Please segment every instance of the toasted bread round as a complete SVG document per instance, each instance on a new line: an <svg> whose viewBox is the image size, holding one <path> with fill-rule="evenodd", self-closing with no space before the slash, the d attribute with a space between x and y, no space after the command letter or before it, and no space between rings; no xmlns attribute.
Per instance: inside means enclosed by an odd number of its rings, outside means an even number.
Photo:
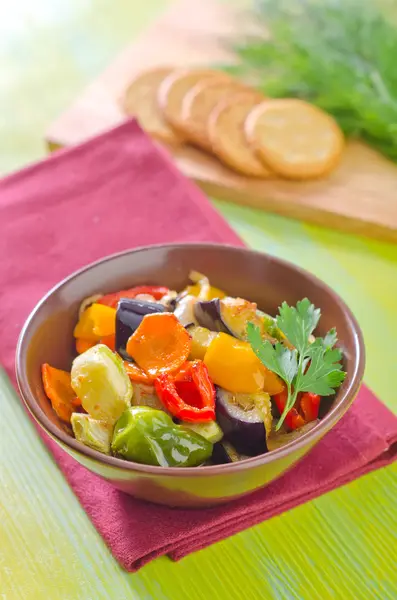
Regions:
<svg viewBox="0 0 397 600"><path fill-rule="evenodd" d="M169 74L173 72L173 69L164 67L146 71L138 75L130 84L126 90L121 101L121 105L124 112L130 116L135 116L143 128L151 135L165 142L172 144L180 143L182 141L180 137L170 126L164 118L157 101L157 97L159 86Z"/></svg>
<svg viewBox="0 0 397 600"><path fill-rule="evenodd" d="M208 130L210 115L219 103L237 92L244 90L244 86L235 80L229 79L214 79L214 78L199 83L195 86L187 93L183 102L182 114L183 124L183 131L189 141L202 148L208 151L212 151L212 147Z"/></svg>
<svg viewBox="0 0 397 600"><path fill-rule="evenodd" d="M184 98L188 91L199 82L212 77L228 77L221 72L210 69L177 69L167 77L163 81L159 88L157 98L161 109L165 118L172 127L180 132L182 125L182 107Z"/></svg>
<svg viewBox="0 0 397 600"><path fill-rule="evenodd" d="M310 104L298 99L282 99L278 100L267 100L254 108L248 116L245 125L246 136L252 144L261 160L274 171L286 178L305 180L322 176L326 174L335 167L341 155L344 145L344 137L339 127L331 116Z"/></svg>
<svg viewBox="0 0 397 600"><path fill-rule="evenodd" d="M273 173L260 160L246 138L244 127L247 116L254 107L261 103L264 99L262 95L253 91L249 91L242 93L232 94L216 106L210 116L208 126L209 136L213 151L222 162L234 170L244 175L263 178L271 177Z"/></svg>

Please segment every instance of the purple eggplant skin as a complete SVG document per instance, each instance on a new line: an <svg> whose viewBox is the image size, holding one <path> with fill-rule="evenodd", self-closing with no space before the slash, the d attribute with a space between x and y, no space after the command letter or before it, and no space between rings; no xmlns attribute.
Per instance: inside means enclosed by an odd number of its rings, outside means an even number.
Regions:
<svg viewBox="0 0 397 600"><path fill-rule="evenodd" d="M265 426L260 414L255 411L245 411L237 405L231 403L229 399L232 394L216 385L216 419L224 434L226 440L230 442L239 453L250 456L256 456L268 452Z"/></svg>
<svg viewBox="0 0 397 600"><path fill-rule="evenodd" d="M200 326L204 327L212 331L230 333L229 329L224 324L221 317L221 302L219 298L208 301L198 301L194 306L194 315Z"/></svg>
<svg viewBox="0 0 397 600"><path fill-rule="evenodd" d="M228 453L222 442L216 442L213 447L213 451L211 459L212 464L225 464L230 463L232 462L231 458Z"/></svg>
<svg viewBox="0 0 397 600"><path fill-rule="evenodd" d="M167 307L166 307L169 312L174 312L175 309L177 305L177 297L169 300Z"/></svg>
<svg viewBox="0 0 397 600"><path fill-rule="evenodd" d="M123 298L118 303L116 314L116 328L115 347L117 352L126 360L132 360L126 351L126 345L130 337L138 327L142 321L145 315L166 312L166 308L162 304L140 300Z"/></svg>
<svg viewBox="0 0 397 600"><path fill-rule="evenodd" d="M247 341L247 324L251 322L257 325L261 330L264 335L264 320L261 314L257 309L255 304L240 298L226 297L222 299L217 298L210 301L200 301L195 304L195 316L200 325L205 327L213 331L226 333L240 340ZM274 343L278 341L267 334L265 338Z"/></svg>
<svg viewBox="0 0 397 600"><path fill-rule="evenodd" d="M236 462L247 458L247 456L238 453L234 447L228 442L224 441L221 441L214 444L213 448L213 452L211 458L211 464L224 464Z"/></svg>

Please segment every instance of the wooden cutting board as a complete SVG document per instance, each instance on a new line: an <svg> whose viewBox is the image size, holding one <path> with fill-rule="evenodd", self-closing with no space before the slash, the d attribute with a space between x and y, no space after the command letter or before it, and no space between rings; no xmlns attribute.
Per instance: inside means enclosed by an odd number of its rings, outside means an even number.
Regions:
<svg viewBox="0 0 397 600"><path fill-rule="evenodd" d="M327 179L304 183L277 180L265 181L250 179L236 174L224 167L214 158L192 147L184 146L170 150L180 169L212 196L317 224L397 242L397 167L377 153L357 142L350 142L347 147L340 167ZM50 148L72 145L80 142L120 123L125 118L120 109L118 101L129 82L136 73L149 67L164 65L205 65L231 60L224 48L224 40L237 30L241 31L241 13L215 0L183 0L176 3L136 41L130 45L100 77L90 85L65 113L49 127L46 138Z"/></svg>

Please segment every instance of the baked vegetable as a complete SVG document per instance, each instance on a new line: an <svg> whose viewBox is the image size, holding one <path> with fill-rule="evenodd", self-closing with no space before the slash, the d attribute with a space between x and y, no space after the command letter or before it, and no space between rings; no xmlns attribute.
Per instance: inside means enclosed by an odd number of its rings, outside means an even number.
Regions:
<svg viewBox="0 0 397 600"><path fill-rule="evenodd" d="M89 341L97 342L103 337L111 335L115 333L116 323L116 309L96 303L94 303L83 312L74 330L74 338L82 338Z"/></svg>
<svg viewBox="0 0 397 600"><path fill-rule="evenodd" d="M234 394L218 387L216 397L216 415L217 421L224 433L226 439L231 442L238 452L248 455L255 455L267 452L267 438L270 434L272 421L270 397L267 393L249 394Z"/></svg>
<svg viewBox="0 0 397 600"><path fill-rule="evenodd" d="M188 423L184 422L183 425L184 427L196 432L209 441L214 444L220 441L223 437L223 432L219 425L218 425L216 421L211 421L207 423Z"/></svg>
<svg viewBox="0 0 397 600"><path fill-rule="evenodd" d="M73 413L71 417L71 425L76 439L86 445L98 451L106 454L110 454L110 445L112 433L112 427L107 425L100 421L93 419L90 415L82 413Z"/></svg>
<svg viewBox="0 0 397 600"><path fill-rule="evenodd" d="M115 308L116 308L119 301L123 298L135 298L143 295L150 296L157 301L161 299L171 291L168 288L160 286L138 286L129 289L105 295L98 299L98 303Z"/></svg>
<svg viewBox="0 0 397 600"><path fill-rule="evenodd" d="M277 375L265 367L257 357L248 343L237 340L231 336L224 333L219 333L209 346L204 358L211 378L216 385L235 393L253 393L264 391L271 395L281 392L284 388L282 381Z"/></svg>
<svg viewBox="0 0 397 600"><path fill-rule="evenodd" d="M194 325L190 325L192 326L187 327L188 332L191 337L191 345L190 356L189 358L193 360L198 359L203 360L209 346L212 341L217 335L217 333L203 327Z"/></svg>
<svg viewBox="0 0 397 600"><path fill-rule="evenodd" d="M71 375L71 385L75 393L81 400L84 410L92 417L112 426L114 423L130 404L133 391L131 383L123 365L122 360L105 345L98 344L73 360Z"/></svg>
<svg viewBox="0 0 397 600"><path fill-rule="evenodd" d="M175 424L165 412L147 407L133 406L124 412L115 425L111 447L113 454L127 460L150 465L169 467L186 467L200 465L212 455L212 444L202 436L181 426Z"/></svg>
<svg viewBox="0 0 397 600"><path fill-rule="evenodd" d="M103 296L91 296L82 302L75 330L77 357L73 362L71 374L44 364L42 368L43 387L57 415L72 426L75 438L93 449L135 461L160 466L203 466L237 461L266 452L277 446L279 437L290 441L325 413L330 403L320 406L322 396L332 395L345 377L341 364L342 352L336 348L336 331L332 328L324 338L314 336L320 313L306 298L290 308L284 301L276 318L260 310L255 303L242 298L226 296L223 291L211 285L208 277L194 271L190 273L192 284L180 292L163 287L141 286ZM280 419L272 427L272 417Z"/></svg>
<svg viewBox="0 0 397 600"><path fill-rule="evenodd" d="M152 377L156 377L164 373L172 372L178 370L187 359L189 355L191 346L191 342L189 334L174 315L170 313L144 315L143 320L135 332L129 339L126 348L127 353L135 360L140 367Z"/></svg>
<svg viewBox="0 0 397 600"><path fill-rule="evenodd" d="M71 383L71 378L70 373L50 366L49 364L43 364L41 370L44 390L48 398L50 399L52 407L59 418L65 422L70 422L71 416L76 406L81 403L76 401L76 394L72 388Z"/></svg>
<svg viewBox="0 0 397 600"><path fill-rule="evenodd" d="M174 310L174 314L183 326L197 325L196 319L194 315L194 307L197 302L197 298L191 295L185 295L176 301L176 305Z"/></svg>
<svg viewBox="0 0 397 600"><path fill-rule="evenodd" d="M115 342L117 352L123 357L129 359L128 355L126 351L126 345L129 339L141 323L145 315L159 313L164 313L166 309L162 304L140 300L123 298L118 301L116 316L116 338Z"/></svg>
<svg viewBox="0 0 397 600"><path fill-rule="evenodd" d="M189 277L194 284L186 288L187 293L196 297L201 301L210 300L216 298L223 298L226 294L220 289L210 285L209 279L204 275L196 271L190 271Z"/></svg>
<svg viewBox="0 0 397 600"><path fill-rule="evenodd" d="M195 304L194 309L194 313L197 320L200 325L213 331L217 331L227 333L241 340L247 341L247 326L249 322L255 324L259 329L263 338L268 339L273 343L277 341L268 331L267 324L258 310L256 304L240 298L233 298L227 297L223 299L216 298L210 301L200 301Z"/></svg>
<svg viewBox="0 0 397 600"><path fill-rule="evenodd" d="M152 384L148 385L143 383L132 382L133 390L133 396L131 402L132 405L137 406L145 406L159 410L162 410L168 413L159 398L156 392L154 385Z"/></svg>
<svg viewBox="0 0 397 600"><path fill-rule="evenodd" d="M157 394L165 408L175 417L183 421L192 422L207 422L215 419L215 388L209 376L208 370L205 364L201 360L188 362L175 374L164 373L155 379L155 387Z"/></svg>
<svg viewBox="0 0 397 600"><path fill-rule="evenodd" d="M240 453L227 441L223 439L222 441L214 444L211 460L212 464L225 464L237 462L244 459L249 457Z"/></svg>

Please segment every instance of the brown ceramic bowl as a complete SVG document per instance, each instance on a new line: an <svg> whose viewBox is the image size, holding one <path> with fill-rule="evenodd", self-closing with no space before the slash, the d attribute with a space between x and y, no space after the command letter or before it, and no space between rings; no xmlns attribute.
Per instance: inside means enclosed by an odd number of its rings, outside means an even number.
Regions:
<svg viewBox="0 0 397 600"><path fill-rule="evenodd" d="M291 264L267 255L246 249L208 244L177 244L136 249L108 257L81 270L64 280L46 295L29 316L20 336L16 358L16 371L21 394L27 406L41 427L68 453L85 467L103 477L117 488L142 499L175 506L204 506L222 503L246 494L271 482L302 457L330 430L349 408L357 392L363 375L365 359L362 333L353 315L338 295L317 278ZM321 335L335 325L343 352L347 376L344 383L330 402L329 411L319 424L300 438L277 450L236 463L196 468L162 468L133 463L102 454L83 445L70 436L54 413L44 393L41 381L40 365L47 362L56 367L69 370L74 356L73 328L77 319L79 304L86 297L99 292L111 292L144 283L161 284L180 291L187 283L188 272L192 269L205 273L215 285L233 296L241 296L256 302L260 308L274 315L283 300L291 304L306 296L323 311L318 330Z"/></svg>

